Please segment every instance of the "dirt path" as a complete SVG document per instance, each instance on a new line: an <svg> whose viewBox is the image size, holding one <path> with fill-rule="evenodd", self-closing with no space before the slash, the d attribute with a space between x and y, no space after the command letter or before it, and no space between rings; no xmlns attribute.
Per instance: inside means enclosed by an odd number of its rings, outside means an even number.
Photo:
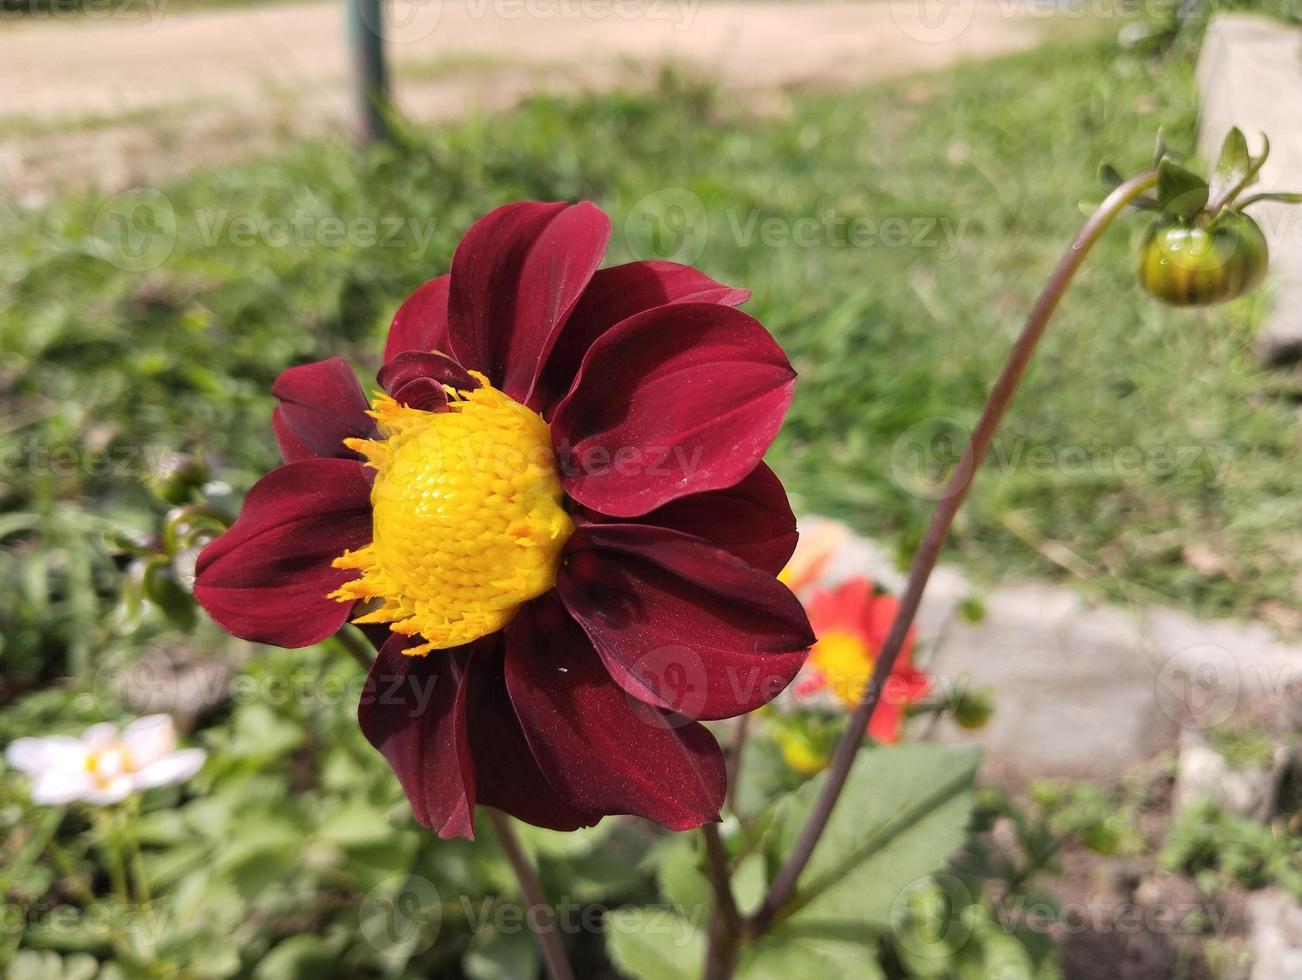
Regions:
<svg viewBox="0 0 1302 980"><path fill-rule="evenodd" d="M349 123L348 54L342 1L182 13L169 11L166 0L143 0L138 9L68 21L3 21L0 29L0 195L34 204L59 185L127 186L184 170L198 162L219 162L244 156L284 136L345 132ZM927 5L905 0L871 2L680 0L390 0L384 25L397 78L397 99L405 113L435 121L509 105L531 90L588 89L643 82L667 61L716 77L737 91L839 86L945 67L961 59L996 55L1034 44L1042 26L1033 20L1012 19L996 1L945 5L933 21L923 18Z"/></svg>

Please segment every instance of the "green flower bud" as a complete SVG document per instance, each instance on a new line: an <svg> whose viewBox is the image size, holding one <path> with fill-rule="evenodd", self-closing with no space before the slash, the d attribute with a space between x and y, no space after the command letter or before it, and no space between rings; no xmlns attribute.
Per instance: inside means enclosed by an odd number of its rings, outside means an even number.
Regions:
<svg viewBox="0 0 1302 980"><path fill-rule="evenodd" d="M158 497L169 504L178 505L187 503L197 498L199 489L210 480L209 473L202 460L192 454L174 453L168 455L156 465L150 479L151 487Z"/></svg>

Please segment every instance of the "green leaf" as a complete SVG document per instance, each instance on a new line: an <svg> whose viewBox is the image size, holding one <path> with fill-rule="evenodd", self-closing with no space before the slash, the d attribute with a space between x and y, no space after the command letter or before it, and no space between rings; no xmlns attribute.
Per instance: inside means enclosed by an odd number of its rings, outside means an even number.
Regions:
<svg viewBox="0 0 1302 980"><path fill-rule="evenodd" d="M253 980L315 980L336 976L337 957L331 946L321 937L309 934L300 934L292 937L275 946L259 963L252 975Z"/></svg>
<svg viewBox="0 0 1302 980"><path fill-rule="evenodd" d="M1292 204L1302 203L1302 193L1278 192L1269 192L1254 195L1236 205L1237 209L1241 210L1252 204L1264 201Z"/></svg>
<svg viewBox="0 0 1302 980"><path fill-rule="evenodd" d="M1210 185L1210 196L1212 200L1219 202L1227 201L1234 190L1240 187L1240 182L1248 179L1252 165L1252 161L1244 135L1240 129L1233 127L1227 134L1222 145L1219 158Z"/></svg>
<svg viewBox="0 0 1302 980"><path fill-rule="evenodd" d="M346 803L324 820L318 830L319 839L344 847L363 847L382 843L393 835L393 829L385 819L384 811L370 805L363 799Z"/></svg>
<svg viewBox="0 0 1302 980"><path fill-rule="evenodd" d="M477 934L462 962L463 971L470 980L513 980L536 977L539 971L539 957L536 943L532 933L525 931L508 933L486 930Z"/></svg>
<svg viewBox="0 0 1302 980"><path fill-rule="evenodd" d="M606 942L611 958L619 970L635 980L686 980L700 975L705 953L705 936L697 925L665 909L626 907L614 911L606 917Z"/></svg>
<svg viewBox="0 0 1302 980"><path fill-rule="evenodd" d="M564 832L548 830L521 823L516 824L517 834L526 850L535 859L539 856L558 859L574 859L587 856L595 852L602 842L608 838L614 826L614 821L605 821L593 827Z"/></svg>
<svg viewBox="0 0 1302 980"><path fill-rule="evenodd" d="M916 744L890 748L878 747L859 753L840 800L806 870L795 904L794 923L840 926L867 924L882 931L890 927L893 906L909 886L932 875L963 842L972 807L972 786L979 757L976 749ZM783 802L770 843L780 857L789 852L826 776L821 774Z"/></svg>
<svg viewBox="0 0 1302 980"><path fill-rule="evenodd" d="M1208 201L1209 191L1208 185L1201 177L1166 158L1162 160L1158 167L1157 193L1159 201L1167 211L1192 218L1205 207Z"/></svg>
<svg viewBox="0 0 1302 980"><path fill-rule="evenodd" d="M1122 183L1124 179L1120 172L1109 162L1105 161L1099 164L1098 173L1098 177L1101 183L1110 191Z"/></svg>
<svg viewBox="0 0 1302 980"><path fill-rule="evenodd" d="M1165 159L1169 159L1169 148L1166 143L1163 130L1159 128L1156 138L1153 160L1153 166L1157 166Z"/></svg>
<svg viewBox="0 0 1302 980"><path fill-rule="evenodd" d="M876 947L871 943L833 936L806 934L799 930L787 928L779 930L743 952L736 974L737 980L786 980L851 977L855 980L884 980L885 975L881 968Z"/></svg>
<svg viewBox="0 0 1302 980"><path fill-rule="evenodd" d="M731 885L737 907L743 915L749 915L757 909L762 901L767 889L768 879L765 856L761 853L752 853L744 858L737 866L732 875Z"/></svg>
<svg viewBox="0 0 1302 980"><path fill-rule="evenodd" d="M657 848L660 852L655 863L655 871L661 897L682 914L693 915L698 909L709 909L712 899L711 886L702 868L695 835L687 834L668 835Z"/></svg>

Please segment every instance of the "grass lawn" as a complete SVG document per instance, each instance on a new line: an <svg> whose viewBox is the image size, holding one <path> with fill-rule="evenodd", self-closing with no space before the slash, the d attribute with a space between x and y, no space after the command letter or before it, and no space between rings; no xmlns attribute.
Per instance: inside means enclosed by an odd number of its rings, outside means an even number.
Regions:
<svg viewBox="0 0 1302 980"><path fill-rule="evenodd" d="M339 353L373 369L389 315L411 287L444 270L460 233L480 213L511 198L593 198L614 217L611 262L663 253L690 259L717 278L755 291L748 309L776 333L803 374L789 422L770 457L803 508L833 515L909 549L932 505L917 480L963 425L970 425L1028 306L1081 217L1076 202L1101 196L1093 174L1104 157L1129 170L1145 165L1158 125L1177 148L1193 145L1194 99L1190 65L1119 62L1114 44L1085 37L992 63L852 93L798 96L762 112L672 78L655 94L533 101L511 114L408 135L403 146L359 156L343 146L304 146L278 158L199 174L129 203L67 198L39 212L0 216L0 371L4 393L0 600L6 673L37 671L63 650L84 667L97 650L116 580L98 537L114 521L148 527L154 519L138 478L148 451L198 447L238 491L277 460L269 425L271 380L288 364ZM1176 313L1146 302L1134 284L1132 248L1143 222L1132 218L1105 240L1067 300L963 517L953 554L982 578L1017 573L1069 575L1099 595L1171 602L1209 614L1250 614L1265 601L1295 603L1302 501L1297 494L1298 412L1255 367L1247 348L1262 312L1260 297L1212 312ZM174 245L163 263L146 270L108 249L114 214L138 220L140 202Z"/></svg>

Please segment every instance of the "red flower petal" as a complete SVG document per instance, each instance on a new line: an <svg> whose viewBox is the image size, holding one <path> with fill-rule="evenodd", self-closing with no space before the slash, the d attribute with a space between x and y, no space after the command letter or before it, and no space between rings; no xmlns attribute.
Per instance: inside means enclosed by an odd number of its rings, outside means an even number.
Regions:
<svg viewBox="0 0 1302 980"><path fill-rule="evenodd" d="M314 459L287 464L267 474L248 492L239 519L200 554L196 569L195 597L223 628L240 638L286 647L312 645L337 631L349 616L350 605L326 597L356 573L332 568L330 563L347 549L361 548L372 539L371 474L358 461L337 459Z"/></svg>
<svg viewBox="0 0 1302 980"><path fill-rule="evenodd" d="M632 814L649 819L679 832L716 819L727 789L723 754L712 735L700 724L660 711L628 695L613 682L586 637L554 597L546 597L523 608L508 630L505 681L525 735L540 765L564 796L586 811L602 814Z"/></svg>
<svg viewBox="0 0 1302 980"><path fill-rule="evenodd" d="M696 302L735 306L749 299L749 291L725 286L690 267L667 261L632 262L595 272L567 321L559 332L529 405L550 418L550 409L571 387L590 346L607 331L628 317L670 303Z"/></svg>
<svg viewBox="0 0 1302 980"><path fill-rule="evenodd" d="M888 703L884 700L878 704L867 726L867 732L874 741L885 744L893 744L899 741L903 716L901 705Z"/></svg>
<svg viewBox="0 0 1302 980"><path fill-rule="evenodd" d="M466 730L466 705L460 678L474 645L424 656L407 656L402 650L421 641L391 633L371 667L358 708L358 721L365 736L389 763L402 786L418 822L444 837L474 838L473 814L475 802L474 770Z"/></svg>
<svg viewBox="0 0 1302 980"><path fill-rule="evenodd" d="M526 739L508 693L504 676L504 646L502 634L495 634L491 645L481 646L469 664L463 681L471 751L474 762L478 803L495 807L530 824L557 830L571 830L595 824L602 814L581 809L576 801L564 798L551 780L555 773L542 769Z"/></svg>
<svg viewBox="0 0 1302 980"><path fill-rule="evenodd" d="M880 595L873 598L870 606L865 609L864 616L865 622L864 635L874 656L881 651L900 607L898 600L894 595ZM916 627L911 626L907 633L899 655L896 661L896 670L911 659L916 636Z"/></svg>
<svg viewBox="0 0 1302 980"><path fill-rule="evenodd" d="M756 568L776 575L784 568L794 551L798 538L795 519L782 484L768 466L762 463L735 487L680 498L635 519L636 524L667 528L695 536L726 550ZM623 521L587 511L589 517L599 523L617 523Z"/></svg>
<svg viewBox="0 0 1302 980"><path fill-rule="evenodd" d="M564 323L602 259L610 233L610 219L592 204L522 202L499 207L476 222L467 232L453 256L448 310L451 351L464 366L483 372L497 388L518 401L526 402L559 327Z"/></svg>
<svg viewBox="0 0 1302 980"><path fill-rule="evenodd" d="M413 380L427 379L462 390L477 389L481 384L463 368L448 356L439 353L409 351L398 355L386 362L377 375L377 381L391 395Z"/></svg>
<svg viewBox="0 0 1302 980"><path fill-rule="evenodd" d="M829 632L842 632L857 636L873 649L873 603L875 596L873 582L864 576L856 576L841 583L832 589L815 591L809 598L807 605L810 621L819 636Z"/></svg>
<svg viewBox="0 0 1302 980"><path fill-rule="evenodd" d="M569 539L557 586L560 598L589 637L611 675L629 694L693 719L716 719L742 714L770 701L790 682L804 662L813 637L800 602L771 575L755 569L726 552L679 532L630 524L581 525Z"/></svg>
<svg viewBox="0 0 1302 980"><path fill-rule="evenodd" d="M423 284L405 300L394 315L386 341L383 358L386 363L405 351L447 351L449 347L447 317L450 276L442 275Z"/></svg>
<svg viewBox="0 0 1302 980"><path fill-rule="evenodd" d="M564 465L565 489L580 503L610 516L639 516L685 495L734 486L753 470L777 432L792 395L795 373L778 345L756 320L737 310L713 304L686 303L660 307L627 319L606 333L591 348L573 388L557 408L552 421L553 442Z"/></svg>
<svg viewBox="0 0 1302 980"><path fill-rule="evenodd" d="M287 369L279 376L270 391L280 402L273 414L273 426L286 463L317 457L357 460L358 456L342 444L345 438L368 438L375 433L375 422L366 414L369 406L351 366L342 358L334 358Z"/></svg>
<svg viewBox="0 0 1302 980"><path fill-rule="evenodd" d="M440 412L446 410L448 405L448 397L446 392L438 383L428 378L418 378L404 384L392 393L394 398L399 404L427 412Z"/></svg>
<svg viewBox="0 0 1302 980"><path fill-rule="evenodd" d="M310 459L319 458L312 448L297 437L285 419L282 406L278 406L273 410L272 421L273 431L284 462L291 463Z"/></svg>
<svg viewBox="0 0 1302 980"><path fill-rule="evenodd" d="M399 402L426 411L439 411L447 407L447 395L442 386L446 385L461 390L477 389L481 383L447 355L431 352L406 351L386 362L377 375L377 382Z"/></svg>

